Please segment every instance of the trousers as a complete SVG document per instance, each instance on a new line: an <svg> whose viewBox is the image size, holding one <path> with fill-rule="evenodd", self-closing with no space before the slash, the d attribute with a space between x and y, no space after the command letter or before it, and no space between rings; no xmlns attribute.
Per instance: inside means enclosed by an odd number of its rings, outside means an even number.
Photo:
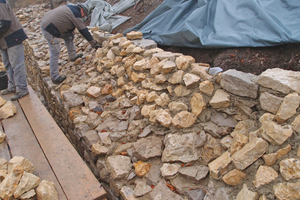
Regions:
<svg viewBox="0 0 300 200"><path fill-rule="evenodd" d="M22 43L20 44L19 44L4 50L1 49L2 60L8 75L8 90L16 90L17 93L21 92L22 93L28 92L27 83L27 79L25 66L24 49L23 43Z"/></svg>
<svg viewBox="0 0 300 200"><path fill-rule="evenodd" d="M60 54L60 48L61 48L60 44L61 38L59 38L55 37L48 32L42 27L41 28L42 32L47 41L49 46L50 56L50 76L53 81L59 77L59 66L58 62ZM68 53L70 59L72 59L76 57L76 48L73 41L74 37L73 33L72 35L71 33L68 37L62 38L64 40Z"/></svg>

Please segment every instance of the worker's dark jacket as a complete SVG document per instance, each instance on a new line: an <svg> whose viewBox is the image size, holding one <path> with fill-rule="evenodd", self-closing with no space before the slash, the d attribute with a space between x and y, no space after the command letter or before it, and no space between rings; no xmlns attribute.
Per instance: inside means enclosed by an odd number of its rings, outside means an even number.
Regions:
<svg viewBox="0 0 300 200"><path fill-rule="evenodd" d="M21 24L13 12L12 9L9 4L6 0L0 0L0 49L2 49L3 50L19 44L23 42L27 37L23 29Z"/></svg>
<svg viewBox="0 0 300 200"><path fill-rule="evenodd" d="M52 10L48 12L42 17L41 22L41 26L48 32L55 37L59 38L63 38L67 37L73 32L76 27L80 33L89 41L93 40L93 38L87 28L82 18L81 17L80 8L76 5L64 5Z"/></svg>

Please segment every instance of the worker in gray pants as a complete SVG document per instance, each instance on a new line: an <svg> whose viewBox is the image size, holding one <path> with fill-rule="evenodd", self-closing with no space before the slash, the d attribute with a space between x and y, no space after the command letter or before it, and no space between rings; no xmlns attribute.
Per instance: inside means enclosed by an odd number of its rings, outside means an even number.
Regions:
<svg viewBox="0 0 300 200"><path fill-rule="evenodd" d="M69 57L71 61L75 61L77 58L82 57L82 54L76 54L76 50L75 46L73 42L74 34L73 32L76 27L87 41L91 44L93 48L97 48L101 47L93 38L86 26L83 19L85 19L91 12L91 8L85 3L79 3L75 5L65 5L61 6L48 12L42 17L41 22L41 29L44 36L48 42L50 53L50 76L53 83L58 84L62 83L66 78L66 76L60 76L58 62L60 54L60 39L64 39L68 52Z"/></svg>
<svg viewBox="0 0 300 200"><path fill-rule="evenodd" d="M29 94L27 86L26 70L25 68L24 49L23 42L27 37L23 29L21 24L13 12L11 7L6 0L0 0L0 48L2 57L2 61L5 66L8 76L8 85L7 89L1 91L1 94L4 95L14 93L14 94L11 98L12 101L17 100Z"/></svg>

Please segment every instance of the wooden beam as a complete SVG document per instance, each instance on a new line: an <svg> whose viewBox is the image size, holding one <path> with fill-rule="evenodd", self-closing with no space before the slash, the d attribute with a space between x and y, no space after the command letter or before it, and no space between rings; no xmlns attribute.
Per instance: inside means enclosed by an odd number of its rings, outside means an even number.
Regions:
<svg viewBox="0 0 300 200"><path fill-rule="evenodd" d="M30 161L35 165L36 169L37 170L33 173L42 179L40 180L48 180L54 183L56 187L58 193L59 199L67 199L48 162L41 149L39 144L34 135L30 127L18 102L16 101L13 102L17 109L17 114L10 118L6 119L2 121L4 128L4 130L7 135L7 142L10 148L12 156L22 156ZM7 98L6 94L6 99L10 100L10 98Z"/></svg>
<svg viewBox="0 0 300 200"><path fill-rule="evenodd" d="M43 150L66 195L69 200L78 199L82 200L97 199L105 199L106 193L100 183L85 163L56 123L29 85L29 95L22 98L19 102L35 135Z"/></svg>

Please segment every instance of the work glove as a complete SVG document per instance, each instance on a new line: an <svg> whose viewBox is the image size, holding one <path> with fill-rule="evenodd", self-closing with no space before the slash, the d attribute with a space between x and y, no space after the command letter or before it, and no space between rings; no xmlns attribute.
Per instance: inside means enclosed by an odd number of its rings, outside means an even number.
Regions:
<svg viewBox="0 0 300 200"><path fill-rule="evenodd" d="M103 47L101 45L96 42L98 41L93 40L91 41L90 42L90 43L93 49L94 47L97 51L97 49Z"/></svg>

